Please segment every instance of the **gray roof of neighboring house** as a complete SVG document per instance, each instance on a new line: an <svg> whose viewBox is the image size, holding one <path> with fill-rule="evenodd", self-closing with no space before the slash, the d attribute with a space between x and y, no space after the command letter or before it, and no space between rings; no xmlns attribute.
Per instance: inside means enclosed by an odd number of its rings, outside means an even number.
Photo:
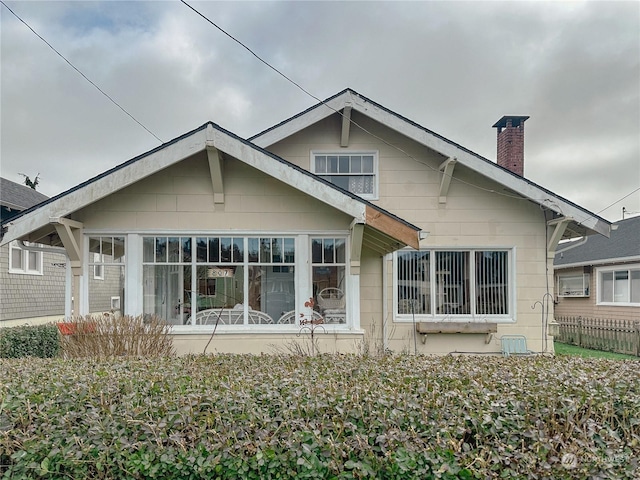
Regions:
<svg viewBox="0 0 640 480"><path fill-rule="evenodd" d="M563 250L558 249L554 261L555 267L565 267L572 266L610 263L624 261L640 261L640 215L613 223L611 231L610 238L598 235L586 237L586 241L576 241L574 246L569 245Z"/></svg>
<svg viewBox="0 0 640 480"><path fill-rule="evenodd" d="M49 197L29 187L14 182L4 178L0 177L0 205L14 210L21 211L27 209L48 199Z"/></svg>

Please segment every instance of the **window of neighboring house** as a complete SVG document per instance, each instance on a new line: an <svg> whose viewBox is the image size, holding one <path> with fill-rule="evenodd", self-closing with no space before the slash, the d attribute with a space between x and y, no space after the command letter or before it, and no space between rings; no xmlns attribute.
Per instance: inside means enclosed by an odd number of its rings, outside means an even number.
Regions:
<svg viewBox="0 0 640 480"><path fill-rule="evenodd" d="M394 259L394 301L396 318L400 320L411 320L414 316L447 318L460 316L481 318L507 316L512 312L512 291L513 277L509 250L468 250L464 251L412 250L396 252Z"/></svg>
<svg viewBox="0 0 640 480"><path fill-rule="evenodd" d="M353 152L347 153L343 152L337 153L312 152L311 168L313 173L344 189L365 199L378 199L378 152Z"/></svg>
<svg viewBox="0 0 640 480"><path fill-rule="evenodd" d="M18 242L12 242L10 245L10 257L9 272L11 273L37 275L43 275L43 252L30 250L21 247ZM33 245L25 241L25 246Z"/></svg>
<svg viewBox="0 0 640 480"><path fill-rule="evenodd" d="M640 305L640 264L622 267L598 269L598 304L604 304L629 305Z"/></svg>
<svg viewBox="0 0 640 480"><path fill-rule="evenodd" d="M93 253L93 278L96 280L104 280L104 256L99 253Z"/></svg>

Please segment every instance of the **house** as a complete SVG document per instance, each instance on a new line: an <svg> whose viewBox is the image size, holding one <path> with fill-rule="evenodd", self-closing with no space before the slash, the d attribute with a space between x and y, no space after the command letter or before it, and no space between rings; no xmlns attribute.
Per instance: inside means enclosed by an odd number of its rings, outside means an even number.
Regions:
<svg viewBox="0 0 640 480"><path fill-rule="evenodd" d="M64 247L70 260L73 309L83 314L99 312L107 305L132 315L158 315L171 322L177 352L202 352L215 330L209 351L266 352L306 338L304 321L324 322L315 332L321 351L353 351L361 347L422 353L499 352L502 334L525 334L530 349L538 351L553 349L539 311L531 308L552 290L552 260L559 240L595 234L608 235L610 223L524 178L524 116L505 116L496 123L500 159L497 164L401 116L349 88L247 140L211 122L113 168L3 223L3 245L18 239ZM114 282L114 291L106 295L95 286L92 276L97 266Z"/></svg>
<svg viewBox="0 0 640 480"><path fill-rule="evenodd" d="M0 327L14 326L26 323L42 323L64 317L65 295L65 256L63 250L34 244L26 245L16 240L0 247ZM48 197L33 189L0 177L0 211L2 223L7 221L22 211L48 199Z"/></svg>
<svg viewBox="0 0 640 480"><path fill-rule="evenodd" d="M561 245L555 255L554 264L554 272L556 288L556 301L555 312L557 316L580 316L590 318L598 318L640 320L640 215L613 223L610 237L591 236Z"/></svg>

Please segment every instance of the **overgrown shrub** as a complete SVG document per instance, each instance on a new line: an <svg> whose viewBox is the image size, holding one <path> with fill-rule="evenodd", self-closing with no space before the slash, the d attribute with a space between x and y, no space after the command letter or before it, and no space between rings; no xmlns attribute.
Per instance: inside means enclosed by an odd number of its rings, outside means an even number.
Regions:
<svg viewBox="0 0 640 480"><path fill-rule="evenodd" d="M434 358L402 356L370 357L319 355L314 357L218 355L147 359L0 360L0 466L0 478L182 479L358 479L363 478L406 479L506 478L527 479L636 479L640 454L640 388L637 362L586 359L453 357Z"/></svg>
<svg viewBox="0 0 640 480"><path fill-rule="evenodd" d="M149 357L170 356L174 354L174 349L169 325L158 317L154 316L145 317L141 316L136 317L115 315L108 314L96 317L88 316L57 325L63 333L62 350L64 358L89 357L101 357L142 356Z"/></svg>
<svg viewBox="0 0 640 480"><path fill-rule="evenodd" d="M32 326L28 325L5 328L0 328L0 358L9 358L32 357L48 358L55 357L58 353L60 349L60 340L58 330L55 325L50 324Z"/></svg>

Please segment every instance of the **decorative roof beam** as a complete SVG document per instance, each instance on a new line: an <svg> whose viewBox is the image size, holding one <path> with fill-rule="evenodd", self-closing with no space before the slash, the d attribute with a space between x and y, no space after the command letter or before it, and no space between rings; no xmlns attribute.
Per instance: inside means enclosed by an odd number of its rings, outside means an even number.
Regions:
<svg viewBox="0 0 640 480"><path fill-rule="evenodd" d="M75 275L79 275L82 264L82 258L80 242L82 235L83 223L66 218L60 217L50 217L50 224L54 225L57 233L60 238L70 260L72 269Z"/></svg>
<svg viewBox="0 0 640 480"><path fill-rule="evenodd" d="M343 110L342 117L341 147L349 147L349 141L351 118L351 113L352 107L350 102L346 102Z"/></svg>
<svg viewBox="0 0 640 480"><path fill-rule="evenodd" d="M223 157L223 153L213 146L213 142L207 140L206 144L206 148L213 189L214 204L224 204L224 192L223 169L223 165L224 161Z"/></svg>
<svg viewBox="0 0 640 480"><path fill-rule="evenodd" d="M573 217L561 217L547 221L547 227L555 227L551 235L548 239L547 248L547 258L552 259L555 257L555 252L559 242L563 237L565 231L567 227L570 223L574 221Z"/></svg>
<svg viewBox="0 0 640 480"><path fill-rule="evenodd" d="M456 157L450 157L439 166L439 170L442 174L440 186L439 203L443 204L446 203L446 200L450 184L453 174L454 169L457 162Z"/></svg>
<svg viewBox="0 0 640 480"><path fill-rule="evenodd" d="M388 215L385 215L369 206L366 206L366 224L399 241L415 249L419 249L419 232L407 225L399 221Z"/></svg>

